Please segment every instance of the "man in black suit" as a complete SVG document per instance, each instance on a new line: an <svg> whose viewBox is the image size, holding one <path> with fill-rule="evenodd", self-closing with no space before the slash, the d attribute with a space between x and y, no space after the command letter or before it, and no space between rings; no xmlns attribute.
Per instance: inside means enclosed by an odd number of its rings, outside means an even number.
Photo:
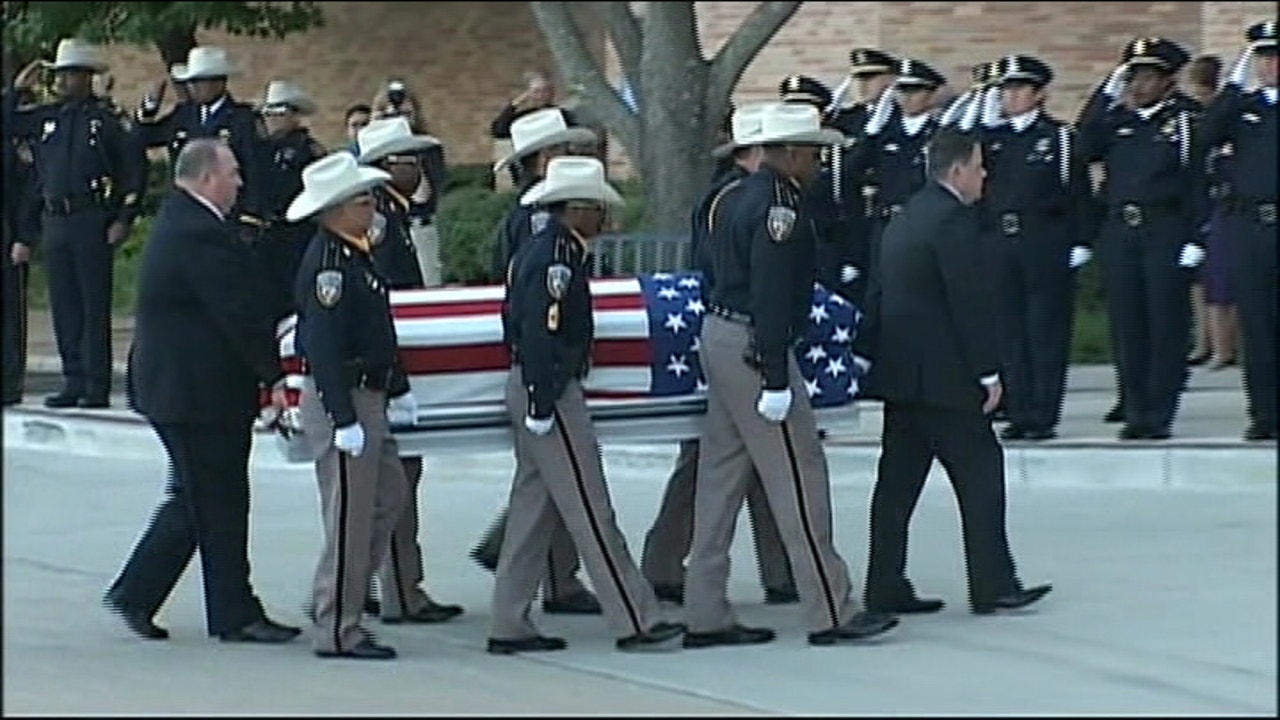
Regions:
<svg viewBox="0 0 1280 720"><path fill-rule="evenodd" d="M886 227L878 273L873 273L863 325L855 343L856 362L868 371L866 395L885 401L882 449L871 509L870 556L864 600L868 608L891 613L928 613L942 609L942 600L919 599L905 573L909 521L935 456L948 473L961 512L971 608L977 614L1028 606L1052 590L1048 584L1025 589L1018 579L1006 536L1006 506L1003 452L988 417L1001 400L998 318L992 300L976 202L981 197L985 173L978 139L946 129L931 139L927 149L929 181Z"/></svg>
<svg viewBox="0 0 1280 720"><path fill-rule="evenodd" d="M283 376L276 353L270 318L262 312L249 247L241 242L227 217L241 183L236 155L217 139L197 139L183 146L175 164L175 190L166 198L145 248L140 273L134 338L126 379L130 406L148 419L168 454L171 470L165 497L104 600L137 636L164 640L169 634L152 621L198 547L201 558L208 633L229 642L286 642L301 631L269 621L249 581L248 540L249 491L248 464L260 388L271 388L273 401L283 407Z"/></svg>

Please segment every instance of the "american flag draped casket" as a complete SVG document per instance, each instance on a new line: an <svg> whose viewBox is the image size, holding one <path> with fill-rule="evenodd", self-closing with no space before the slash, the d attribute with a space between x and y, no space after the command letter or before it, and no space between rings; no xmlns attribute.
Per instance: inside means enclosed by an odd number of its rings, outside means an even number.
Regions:
<svg viewBox="0 0 1280 720"><path fill-rule="evenodd" d="M699 273L653 273L632 278L591 280L596 335L591 370L584 387L601 442L664 442L698 437L700 417L705 410L705 389L699 359L698 335L705 310ZM402 360L421 411L416 427L396 429L402 453L408 456L509 448L510 423L503 401L510 360L503 342L500 309L503 287L489 286L391 292L391 299ZM795 352L820 424L830 432L850 430L857 419L852 406L859 375L850 350L861 313L847 301L815 284L806 335ZM287 378L291 405L295 403L306 370L294 350L294 318L282 322L279 334L281 359ZM297 429L296 411L286 410L281 425Z"/></svg>

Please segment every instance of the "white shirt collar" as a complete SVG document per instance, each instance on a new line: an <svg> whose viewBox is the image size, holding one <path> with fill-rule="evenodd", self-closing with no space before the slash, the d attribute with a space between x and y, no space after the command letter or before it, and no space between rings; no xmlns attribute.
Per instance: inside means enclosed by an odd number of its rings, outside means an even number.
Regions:
<svg viewBox="0 0 1280 720"><path fill-rule="evenodd" d="M903 128L908 136L913 137L920 133L924 126L931 116L927 111L912 117L902 116L901 120Z"/></svg>
<svg viewBox="0 0 1280 720"><path fill-rule="evenodd" d="M183 190L217 217L220 222L225 222L226 219L224 214L214 203L196 192L189 189L183 188Z"/></svg>
<svg viewBox="0 0 1280 720"><path fill-rule="evenodd" d="M962 204L967 206L972 204L966 200L960 192L947 182L939 180L938 183L949 192Z"/></svg>
<svg viewBox="0 0 1280 720"><path fill-rule="evenodd" d="M219 110L225 102L228 96L225 93L211 103L200 108L202 120L211 116Z"/></svg>
<svg viewBox="0 0 1280 720"><path fill-rule="evenodd" d="M1040 113L1039 108L1035 108L1027 112L1008 118L1010 124L1017 133L1022 133L1036 121Z"/></svg>
<svg viewBox="0 0 1280 720"><path fill-rule="evenodd" d="M1135 113L1139 115L1143 120L1149 120L1157 113L1164 108L1167 102L1166 100L1162 100L1154 104L1145 108L1140 108L1135 110Z"/></svg>

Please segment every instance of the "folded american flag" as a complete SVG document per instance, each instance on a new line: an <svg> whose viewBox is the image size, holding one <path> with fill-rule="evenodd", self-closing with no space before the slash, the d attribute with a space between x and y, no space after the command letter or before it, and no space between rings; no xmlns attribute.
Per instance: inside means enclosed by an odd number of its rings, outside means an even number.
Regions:
<svg viewBox="0 0 1280 720"><path fill-rule="evenodd" d="M698 356L698 334L705 311L699 273L653 273L632 278L592 280L595 335L591 372L584 384L590 402L605 403L612 399L697 395L706 391ZM510 360L502 339L501 311L502 287L491 286L391 292L391 300L402 360L420 407L436 407L502 404ZM829 407L850 404L857 391L858 370L852 359L851 345L860 317L859 310L843 299L815 285L807 332L795 352L814 407ZM294 350L295 318L289 318L279 327L280 352L294 404L305 371Z"/></svg>

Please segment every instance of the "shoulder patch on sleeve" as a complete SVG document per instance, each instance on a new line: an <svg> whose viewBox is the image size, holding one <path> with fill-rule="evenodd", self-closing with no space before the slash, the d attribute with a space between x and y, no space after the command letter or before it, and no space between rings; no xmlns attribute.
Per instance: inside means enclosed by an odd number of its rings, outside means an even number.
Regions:
<svg viewBox="0 0 1280 720"><path fill-rule="evenodd" d="M341 298L343 290L344 277L342 272L338 270L323 270L317 274L315 281L315 293L317 301L321 306L327 309L335 307Z"/></svg>
<svg viewBox="0 0 1280 720"><path fill-rule="evenodd" d="M769 235L772 241L776 243L784 243L789 240L792 234L797 216L796 210L788 207L775 205L769 208L766 222Z"/></svg>
<svg viewBox="0 0 1280 720"><path fill-rule="evenodd" d="M530 215L530 230L532 235L536 235L542 232L546 227L549 221L550 215L546 210L538 210Z"/></svg>

